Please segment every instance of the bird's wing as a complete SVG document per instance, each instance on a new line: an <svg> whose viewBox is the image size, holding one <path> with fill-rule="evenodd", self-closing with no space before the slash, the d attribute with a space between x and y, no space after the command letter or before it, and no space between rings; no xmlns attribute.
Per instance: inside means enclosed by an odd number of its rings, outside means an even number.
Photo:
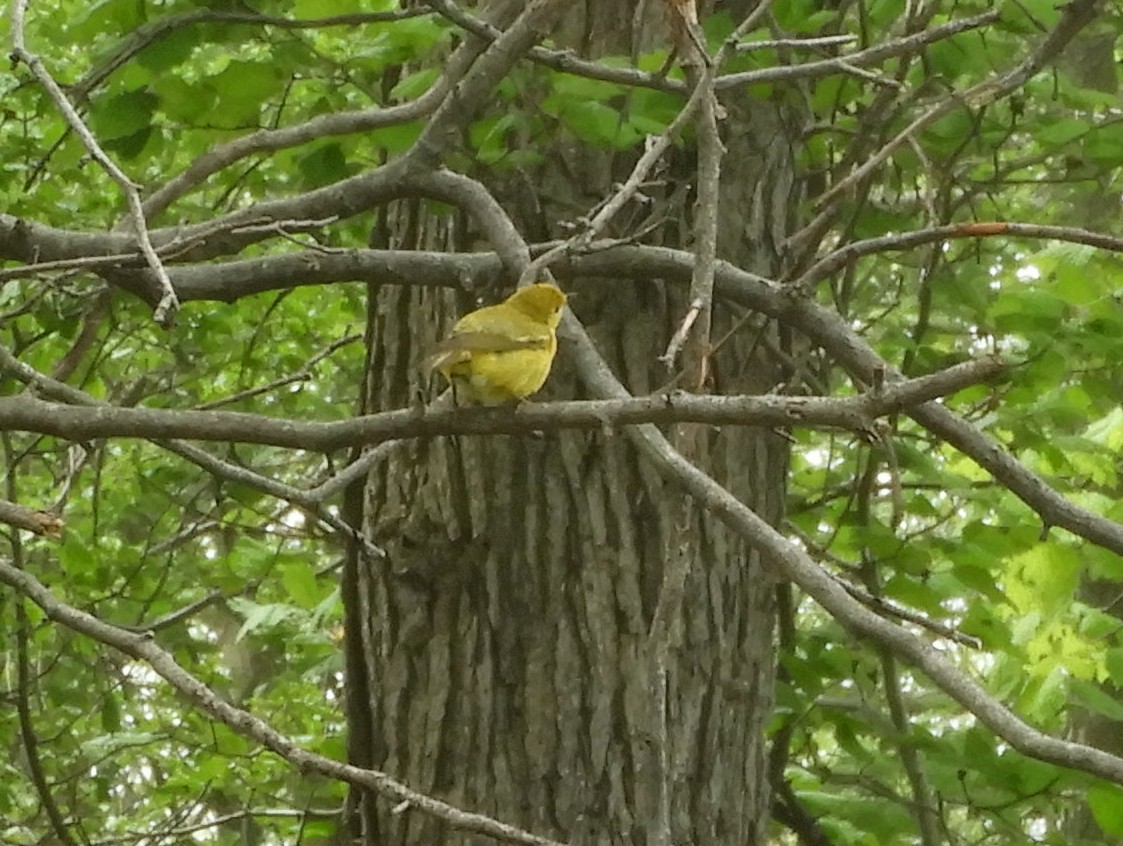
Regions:
<svg viewBox="0 0 1123 846"><path fill-rule="evenodd" d="M475 353L500 353L531 349L541 349L549 346L552 336L550 327L512 308L492 306L480 309L463 316L453 327L449 336L438 344L421 365L424 370L446 369L470 360Z"/></svg>
<svg viewBox="0 0 1123 846"><path fill-rule="evenodd" d="M548 344L548 337L539 338L527 337L518 338L503 334L478 331L456 332L437 345L422 363L422 369L428 371L446 367L470 360L473 354L481 352L497 353L537 348L542 348Z"/></svg>
<svg viewBox="0 0 1123 846"><path fill-rule="evenodd" d="M497 307L487 307L465 315L453 327L450 339L470 334L476 334L484 336L498 336L520 344L508 349L520 349L523 342L531 342L530 346L547 342L552 333L549 326L503 304ZM504 351L499 348L492 351Z"/></svg>

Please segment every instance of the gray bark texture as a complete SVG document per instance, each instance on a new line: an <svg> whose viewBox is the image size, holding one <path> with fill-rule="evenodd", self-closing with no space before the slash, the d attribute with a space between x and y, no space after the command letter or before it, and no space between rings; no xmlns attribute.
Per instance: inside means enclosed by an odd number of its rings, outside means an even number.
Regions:
<svg viewBox="0 0 1123 846"><path fill-rule="evenodd" d="M390 552L388 564L359 568L356 590L362 607L361 666L349 666L352 758L405 779L413 788L573 844L764 844L770 820L765 727L772 711L774 584L766 561L652 472L620 433L565 433L542 436L444 439L406 447L371 477L364 492L367 531ZM788 231L797 189L791 158L798 131L782 107L732 92L725 99L720 256L760 272L781 270L777 246ZM575 310L625 384L637 395L663 388L670 374L657 360L687 309L687 291L651 281L560 278ZM567 235L557 226L592 206L629 172L639 152L594 151L562 140L546 153L540 171L507 175L489 185L529 240ZM479 303L432 292L386 288L376 292L370 331L370 408L402 407L417 394L416 363L453 317ZM702 433L704 468L773 524L782 519L787 444L775 434L743 429ZM773 327L720 301L714 307L713 340L738 327L715 355L717 392L764 392L785 378L772 355L785 344ZM586 55L627 54L667 38L661 4L603 0L578 4L557 39ZM688 244L694 202L692 146L685 144L658 177L653 206L667 219L648 239L680 247ZM376 799L365 815L364 844L454 844L484 842L414 812L397 813ZM391 210L388 245L463 250L479 248L469 224L405 204ZM667 563L682 554L690 561L665 678L665 697L657 696L648 634ZM563 346L542 397L565 398L583 395ZM618 236L652 211L635 203L619 221Z"/></svg>

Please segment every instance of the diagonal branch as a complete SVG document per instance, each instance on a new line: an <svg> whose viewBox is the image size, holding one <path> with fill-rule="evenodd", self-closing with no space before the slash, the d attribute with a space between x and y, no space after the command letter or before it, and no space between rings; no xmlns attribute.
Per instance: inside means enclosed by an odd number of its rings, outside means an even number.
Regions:
<svg viewBox="0 0 1123 846"><path fill-rule="evenodd" d="M633 442L663 477L684 489L771 561L780 575L796 584L849 630L886 648L926 674L936 685L998 735L1024 754L1058 765L1093 774L1123 785L1123 758L1086 745L1057 739L1028 725L932 647L912 633L885 620L856 601L822 569L810 557L673 448L657 427L646 425L627 430ZM566 328L576 339L576 354L582 379L600 395L623 397L628 394L611 372L576 319L567 314Z"/></svg>
<svg viewBox="0 0 1123 846"><path fill-rule="evenodd" d="M975 461L1042 517L1046 526L1058 526L1123 556L1123 525L1067 500L1041 477L1022 464L999 443L940 403L927 403L913 408L907 413L922 426ZM873 384L876 371L884 372L888 383L904 378L852 329L842 316L751 273L719 261L717 268L718 292L743 305L763 313L802 333L834 358L859 382ZM571 270L595 276L628 275L643 279L661 277L685 283L690 279L693 256L688 252L659 247L616 246L604 252L592 252L571 262Z"/></svg>
<svg viewBox="0 0 1123 846"><path fill-rule="evenodd" d="M988 104L1020 88L1060 52L1077 33L1094 19L1102 0L1073 0L1066 5L1062 18L1031 55L1011 71L984 80L963 92L955 92L917 118L857 168L816 199L816 205L820 208L827 206L870 176L897 150L918 132L958 108Z"/></svg>
<svg viewBox="0 0 1123 846"><path fill-rule="evenodd" d="M426 117L434 111L483 50L485 45L475 42L465 42L450 56L440 77L422 94L414 100L403 104L357 111L325 114L296 125L275 129L263 129L216 146L197 158L182 172L148 197L143 205L150 216L164 211L174 202L215 173L251 155L276 151L300 145L320 138L369 131L380 128L399 125Z"/></svg>
<svg viewBox="0 0 1123 846"><path fill-rule="evenodd" d="M459 134L489 100L498 84L529 49L550 31L555 23L569 6L569 0L528 0L526 7L512 24L483 52L470 69L446 96L422 131L421 135L405 155L419 169L425 170L439 165L450 146L459 140Z"/></svg>
<svg viewBox="0 0 1123 846"><path fill-rule="evenodd" d="M64 524L62 519L57 515L45 511L33 509L15 502L0 499L0 522L5 523L41 536L57 538L61 536Z"/></svg>
<svg viewBox="0 0 1123 846"><path fill-rule="evenodd" d="M772 562L779 576L796 584L849 630L886 648L927 675L942 690L1018 751L1037 759L1099 776L1123 786L1123 758L1093 747L1056 738L1031 727L924 640L877 615L852 597L806 554L704 472L678 452L654 424L630 426L625 433L661 476L682 488ZM576 317L567 310L561 323L562 337L569 341L580 379L595 396L626 401L631 395L619 382ZM857 349L865 343L848 329L840 316L770 286L742 271L735 272L752 279L751 289L776 308L778 319L808 314L842 324L844 342ZM483 203L469 206L467 211L495 230L508 229L508 241L520 238L508 216ZM676 276L689 279L695 258L691 254L645 247L640 253L661 252L679 259ZM996 447L992 449L1020 471L1029 474L1016 460ZM865 347L880 371L888 367L871 349ZM530 249L524 248L521 257L524 268L530 263ZM1113 527L1123 539L1123 526L1096 518ZM719 261L716 272L733 271L731 266ZM947 412L951 418L973 432L973 427ZM927 403L922 409L943 409L938 403ZM865 381L872 384L872 372L866 372ZM803 329L811 338L813 325Z"/></svg>
<svg viewBox="0 0 1123 846"><path fill-rule="evenodd" d="M13 0L11 15L12 43L12 59L25 64L53 100L66 121L79 137L92 157L118 185L125 197L137 243L146 262L153 272L159 285L160 298L153 317L159 325L168 328L174 321L179 303L165 267L157 255L150 236L137 185L129 178L103 150L66 95L51 76L38 56L27 50L24 31L27 0Z"/></svg>
<svg viewBox="0 0 1123 846"><path fill-rule="evenodd" d="M466 811L414 790L384 772L351 766L305 750L260 718L225 701L199 679L178 664L170 653L158 646L150 636L132 632L109 623L61 601L34 577L0 559L0 582L15 589L39 606L49 619L118 650L136 660L144 662L180 694L211 717L227 725L237 733L258 743L284 759L303 774L309 772L371 790L382 796L440 819L457 829L491 837L505 842L542 846L563 846L557 842L481 814Z"/></svg>
<svg viewBox="0 0 1123 846"><path fill-rule="evenodd" d="M218 478L243 484L304 509L315 516L342 537L353 539L373 558L383 558L385 553L360 532L346 523L335 511L324 507L321 499L310 493L259 474L245 467L221 460L201 448L173 438L165 439L155 437L149 438L154 444L195 464ZM19 360L5 347L0 344L0 373L5 373L47 396L53 397L66 405L44 403L46 407L80 409L95 416L120 410L67 384L40 373ZM43 403L25 395L0 401L15 404L22 402ZM81 436L80 440L96 438L98 435Z"/></svg>

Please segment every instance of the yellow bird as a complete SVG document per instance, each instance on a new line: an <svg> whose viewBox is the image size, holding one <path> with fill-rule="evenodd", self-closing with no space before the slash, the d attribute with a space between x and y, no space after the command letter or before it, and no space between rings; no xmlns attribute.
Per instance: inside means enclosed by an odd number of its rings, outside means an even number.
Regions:
<svg viewBox="0 0 1123 846"><path fill-rule="evenodd" d="M500 405L519 401L539 390L547 379L557 348L556 331L567 296L553 284L538 283L518 290L502 302L470 312L458 320L447 337L424 362L425 371L439 370L450 384L458 401L484 405Z"/></svg>

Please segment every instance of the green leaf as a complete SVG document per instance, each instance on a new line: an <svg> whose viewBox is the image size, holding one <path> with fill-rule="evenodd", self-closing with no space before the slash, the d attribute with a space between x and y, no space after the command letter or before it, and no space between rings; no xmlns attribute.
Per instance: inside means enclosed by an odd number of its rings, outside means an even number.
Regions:
<svg viewBox="0 0 1123 846"><path fill-rule="evenodd" d="M80 534L74 531L67 531L61 544L58 548L59 562L72 579L91 580L100 568L98 559Z"/></svg>
<svg viewBox="0 0 1123 846"><path fill-rule="evenodd" d="M193 82L189 83L177 74L161 74L154 79L152 87L159 97L159 110L171 120L185 124L201 124L207 120L215 107L217 94L213 88Z"/></svg>
<svg viewBox="0 0 1123 846"><path fill-rule="evenodd" d="M590 101L603 102L624 93L624 89L619 85L615 83L581 77L568 74L558 73L551 76L551 86L553 95L562 100L570 100L576 102L586 102Z"/></svg>
<svg viewBox="0 0 1123 846"><path fill-rule="evenodd" d="M174 29L147 45L139 54L137 59L141 66L151 71L158 72L168 71L188 61L196 49L202 42L202 34L199 28L187 26Z"/></svg>
<svg viewBox="0 0 1123 846"><path fill-rule="evenodd" d="M153 137L153 131L151 127L147 127L133 134L107 141L102 145L106 152L115 155L124 160L130 160L139 157Z"/></svg>
<svg viewBox="0 0 1123 846"><path fill-rule="evenodd" d="M1043 678L1034 682L1027 688L1028 698L1024 707L1033 719L1046 723L1054 722L1063 711L1067 700L1066 688L1067 684L1067 675L1062 667L1056 666Z"/></svg>
<svg viewBox="0 0 1123 846"><path fill-rule="evenodd" d="M1082 151L1086 160L1101 166L1113 166L1123 162L1123 124L1118 123L1104 124L1092 132L1085 138Z"/></svg>
<svg viewBox="0 0 1123 846"><path fill-rule="evenodd" d="M1109 678L1118 689L1123 690L1123 648L1114 648L1107 651L1105 657L1105 663Z"/></svg>
<svg viewBox="0 0 1123 846"><path fill-rule="evenodd" d="M1075 592L1078 587L1083 566L1080 556L1073 547L1054 541L1046 541L1012 558L1009 563L1006 593L1018 609L1040 609L1047 618L1067 610L1071 606Z"/></svg>
<svg viewBox="0 0 1123 846"><path fill-rule="evenodd" d="M404 152L419 138L422 125L419 121L405 124L378 129L365 134L364 141L376 149L381 149L391 156Z"/></svg>
<svg viewBox="0 0 1123 846"><path fill-rule="evenodd" d="M226 128L242 128L258 125L265 104L280 93L283 86L282 79L276 67L268 62L232 61L222 72L210 78L210 83L217 96L214 110L210 121L213 126Z"/></svg>
<svg viewBox="0 0 1123 846"><path fill-rule="evenodd" d="M887 581L883 588L884 594L888 597L911 607L925 611L931 614L940 615L945 611L942 604L946 597L938 591L927 581L922 581L903 574L896 574Z"/></svg>
<svg viewBox="0 0 1123 846"><path fill-rule="evenodd" d="M1029 34L1040 33L1042 27L1048 28L1055 24L1060 15L1060 10L1052 0L1020 0L1016 2L1009 2L1000 4L1001 13L1000 22L1007 28L1014 32L1022 34Z"/></svg>
<svg viewBox="0 0 1123 846"><path fill-rule="evenodd" d="M98 100L91 110L90 123L95 134L102 142L134 136L139 132L150 128L153 113L158 103L158 96L147 90L133 90L107 99L103 98Z"/></svg>
<svg viewBox="0 0 1123 846"><path fill-rule="evenodd" d="M1034 131L1035 140L1044 144L1056 147L1063 146L1085 135L1091 129L1090 125L1085 121L1073 118L1061 118L1050 122L1046 122Z"/></svg>
<svg viewBox="0 0 1123 846"><path fill-rule="evenodd" d="M281 566L281 578L285 589L294 602L302 607L311 609L320 601L322 592L319 586L315 570L307 561L292 561Z"/></svg>
<svg viewBox="0 0 1123 846"><path fill-rule="evenodd" d="M1087 792L1086 801L1096 823L1105 834L1112 837L1123 837L1123 788L1117 785L1104 783L1098 783Z"/></svg>
<svg viewBox="0 0 1123 846"><path fill-rule="evenodd" d="M1116 406L1106 415L1090 423L1085 431L1085 436L1090 440L1117 452L1123 450L1123 407Z"/></svg>
<svg viewBox="0 0 1123 846"><path fill-rule="evenodd" d="M85 41L108 32L124 33L134 29L145 21L145 0L100 0L90 4L83 4L79 6L82 12L76 19L67 36L78 42Z"/></svg>
<svg viewBox="0 0 1123 846"><path fill-rule="evenodd" d="M82 746L82 751L91 757L98 759L110 756L122 750L132 747L149 745L164 740L163 735L157 733L136 731L138 732L119 732L90 737Z"/></svg>
<svg viewBox="0 0 1123 846"><path fill-rule="evenodd" d="M339 181L352 174L340 143L333 141L317 146L297 158L304 189L313 189Z"/></svg>
<svg viewBox="0 0 1123 846"><path fill-rule="evenodd" d="M302 20L323 18L338 15L371 11L370 4L361 0L294 0L291 13L293 18ZM385 2L379 4L380 10L386 7Z"/></svg>
<svg viewBox="0 0 1123 846"><path fill-rule="evenodd" d="M1080 635L1092 641L1100 641L1118 632L1121 626L1119 618L1094 608L1079 606L1078 610L1080 622L1079 631Z"/></svg>
<svg viewBox="0 0 1123 846"><path fill-rule="evenodd" d="M245 599L231 600L231 605L240 613L245 615L245 621L236 636L236 641L241 641L248 635L260 632L266 632L276 628L299 614L298 610L294 606L273 603L267 604L259 604Z"/></svg>
<svg viewBox="0 0 1123 846"><path fill-rule="evenodd" d="M960 583L974 590L995 601L1002 601L1006 598L997 584L993 574L985 568L973 565L959 564L953 566L952 574Z"/></svg>
<svg viewBox="0 0 1123 846"><path fill-rule="evenodd" d="M403 78L391 89L390 96L392 100L406 101L414 99L428 90L439 77L441 72L439 68L424 68L408 75Z"/></svg>
<svg viewBox="0 0 1123 846"><path fill-rule="evenodd" d="M605 104L590 101L566 103L560 117L578 138L598 146L612 146L616 143L622 129L621 115L618 109Z"/></svg>
<svg viewBox="0 0 1123 846"><path fill-rule="evenodd" d="M113 733L119 731L121 727L121 713L120 704L117 696L112 693L108 693L102 699L102 706L99 712L101 728L105 733Z"/></svg>
<svg viewBox="0 0 1123 846"><path fill-rule="evenodd" d="M1123 703L1107 693L1099 686L1093 682L1075 678L1069 681L1069 693L1073 702L1090 711L1115 721L1123 722Z"/></svg>

